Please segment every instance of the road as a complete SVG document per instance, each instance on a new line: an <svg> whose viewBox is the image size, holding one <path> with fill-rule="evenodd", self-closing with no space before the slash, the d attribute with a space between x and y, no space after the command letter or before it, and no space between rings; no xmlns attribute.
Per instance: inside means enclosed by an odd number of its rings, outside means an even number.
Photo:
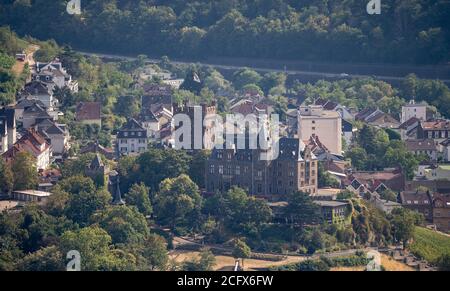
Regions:
<svg viewBox="0 0 450 291"><path fill-rule="evenodd" d="M358 74L344 75L341 73L336 73L320 72L300 70L284 70L280 69L266 68L254 66L246 66L224 65L210 63L204 62L195 62L193 63L199 64L205 66L210 66L217 69L230 70L237 70L245 68L250 68L256 71L264 73L269 72L280 72L285 73L289 75L297 75L313 77L320 79L358 78L362 78L375 77L376 79L388 82L399 82L404 80L404 77L398 77L378 75L364 75ZM87 52L77 51L86 56L97 56L101 58L113 59L130 60L135 60L138 58L128 56ZM175 64L189 64L193 62L179 61L171 61ZM450 79L442 79L443 82L450 84ZM159 62L159 60L155 59L150 59L150 62Z"/></svg>
<svg viewBox="0 0 450 291"><path fill-rule="evenodd" d="M34 66L35 62L34 57L34 53L40 48L36 45L30 45L26 48L25 52L27 56L27 58L25 61L21 61L17 60L12 69L12 72L18 76L22 73L25 65L27 62L30 69Z"/></svg>

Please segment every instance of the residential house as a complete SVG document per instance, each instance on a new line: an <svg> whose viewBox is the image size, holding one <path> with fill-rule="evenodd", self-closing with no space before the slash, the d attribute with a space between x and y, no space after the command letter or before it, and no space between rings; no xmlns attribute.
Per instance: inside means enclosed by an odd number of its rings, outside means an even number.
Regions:
<svg viewBox="0 0 450 291"><path fill-rule="evenodd" d="M445 194L435 193L433 201L433 222L438 230L444 232L450 233L450 194Z"/></svg>
<svg viewBox="0 0 450 291"><path fill-rule="evenodd" d="M419 123L418 132L418 139L433 139L439 142L443 142L446 139L450 137L450 121L446 120L436 120L432 121L422 121Z"/></svg>
<svg viewBox="0 0 450 291"><path fill-rule="evenodd" d="M161 129L161 124L159 118L148 108L143 108L141 113L139 117L139 120L143 128L147 129L147 135L150 140L154 140L159 139L159 133Z"/></svg>
<svg viewBox="0 0 450 291"><path fill-rule="evenodd" d="M36 129L40 134L46 138L48 142L52 145L53 150L53 154L58 155L63 155L71 147L69 142L70 138L69 132L65 124L58 124L48 120L46 120L36 125ZM46 124L50 122L52 124Z"/></svg>
<svg viewBox="0 0 450 291"><path fill-rule="evenodd" d="M142 108L150 109L153 112L155 112L157 108L162 105L171 111L173 94L173 90L170 85L160 84L144 84L143 87L142 104Z"/></svg>
<svg viewBox="0 0 450 291"><path fill-rule="evenodd" d="M66 69L63 66L61 62L57 59L56 59L48 63L44 63L38 62L36 64L36 71L33 75L33 80L38 81L44 82L49 84L53 84L57 87L62 89L66 87L71 91L75 93L78 92L78 82L74 81L71 75L67 73Z"/></svg>
<svg viewBox="0 0 450 291"><path fill-rule="evenodd" d="M439 152L438 144L432 139L426 139L422 140L406 140L405 143L407 150L417 155L427 155L431 162L432 161L437 161Z"/></svg>
<svg viewBox="0 0 450 291"><path fill-rule="evenodd" d="M101 117L101 103L99 102L81 102L77 105L76 112L76 121L81 123L84 124L94 125L95 124L101 127L102 122Z"/></svg>
<svg viewBox="0 0 450 291"><path fill-rule="evenodd" d="M310 105L312 106L301 106L298 112L298 137L302 140L308 140L312 135L319 137L321 141L328 149L331 153L341 155L342 153L342 119L339 113L335 111L324 110L322 106Z"/></svg>
<svg viewBox="0 0 450 291"><path fill-rule="evenodd" d="M140 125L139 122L132 118L131 117L122 128L118 131L117 136L116 147L119 155L134 155L142 153L146 151L148 147L148 141L147 130Z"/></svg>
<svg viewBox="0 0 450 291"><path fill-rule="evenodd" d="M411 210L416 211L424 215L425 219L430 222L434 221L433 220L433 207L432 202L433 200L431 192L427 191L422 191L417 190L413 191L404 191L400 192L400 202L403 207Z"/></svg>
<svg viewBox="0 0 450 291"><path fill-rule="evenodd" d="M280 200L288 194L297 191L302 191L312 195L317 192L318 178L318 162L316 158L301 140L290 138L281 138L279 141L279 155L277 159L271 160L261 159L261 154L266 152L259 147L256 149L249 149L248 142L246 149L236 149L236 145L231 149L220 149L214 148L206 166L206 184L207 192L214 193L217 191L228 191L232 186L237 186L247 190L252 195L254 195L272 200Z"/></svg>
<svg viewBox="0 0 450 291"><path fill-rule="evenodd" d="M342 119L349 120L354 120L355 116L353 114L347 107L340 104L336 102L319 98L314 103L314 105L318 105L323 107L325 111L326 110L335 111L339 113Z"/></svg>
<svg viewBox="0 0 450 291"><path fill-rule="evenodd" d="M313 202L320 207L320 213L323 220L330 224L346 224L350 223L349 215L351 212L350 203L346 202L336 201L329 201L317 200Z"/></svg>
<svg viewBox="0 0 450 291"><path fill-rule="evenodd" d="M6 151L13 146L17 138L16 127L15 110L12 108L0 108L0 155Z"/></svg>
<svg viewBox="0 0 450 291"><path fill-rule="evenodd" d="M432 112L428 109L428 105L427 104L423 102L419 103L416 103L414 99L409 102L409 104L402 106L401 121L403 123L411 119L412 118L416 118L422 121L426 121L432 118L433 118L433 116Z"/></svg>
<svg viewBox="0 0 450 291"><path fill-rule="evenodd" d="M24 106L23 112L21 109L21 116L19 117L19 121L21 124L22 128L27 129L28 129L41 122L48 119L49 120L55 120L52 116L48 114L47 110L43 107L41 106L41 102L34 102L29 105L30 106Z"/></svg>
<svg viewBox="0 0 450 291"><path fill-rule="evenodd" d="M51 145L47 142L45 138L39 134L36 130L32 129L28 129L26 133L14 144L14 146L4 153L2 156L6 161L13 161L18 153L23 152L27 152L31 154L36 160L36 166L38 170L43 170L47 169L50 165L52 153L52 149Z"/></svg>
<svg viewBox="0 0 450 291"><path fill-rule="evenodd" d="M390 115L378 109L372 108L368 108L361 111L355 116L355 120L364 122L370 125L386 129L398 129L401 123Z"/></svg>
<svg viewBox="0 0 450 291"><path fill-rule="evenodd" d="M41 101L45 108L50 111L53 111L58 104L58 100L54 97L53 92L54 88L54 84L41 82L42 81L33 81L26 84L23 90L20 95L21 95L21 99L35 99Z"/></svg>
<svg viewBox="0 0 450 291"><path fill-rule="evenodd" d="M376 193L380 194L385 190L389 189L397 193L405 189L405 184L406 178L404 174L401 169L386 169L383 171L372 172L366 171L356 172L349 174L347 179L343 182L348 190L353 192L358 195L362 196L366 193L372 194Z"/></svg>
<svg viewBox="0 0 450 291"><path fill-rule="evenodd" d="M400 134L402 140L415 139L417 139L418 133L418 129L420 121L421 120L415 117L413 117L404 122L399 126L399 130Z"/></svg>

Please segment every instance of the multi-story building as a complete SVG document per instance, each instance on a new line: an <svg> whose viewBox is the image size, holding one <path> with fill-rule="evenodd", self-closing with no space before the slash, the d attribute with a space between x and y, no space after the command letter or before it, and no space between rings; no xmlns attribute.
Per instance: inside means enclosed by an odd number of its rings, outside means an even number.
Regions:
<svg viewBox="0 0 450 291"><path fill-rule="evenodd" d="M147 130L140 125L136 120L131 118L127 122L118 132L117 137L117 141L116 147L119 155L133 155L142 153L146 151L148 147L148 141Z"/></svg>
<svg viewBox="0 0 450 291"><path fill-rule="evenodd" d="M405 143L407 150L417 155L426 155L432 161L437 161L438 157L439 150L438 145L433 139L426 139L422 140L406 140Z"/></svg>
<svg viewBox="0 0 450 291"><path fill-rule="evenodd" d="M428 107L426 103L417 103L416 104L414 100L412 100L406 105L402 106L401 121L403 123L409 120L413 117L423 121L426 121L433 116L431 113L428 109Z"/></svg>
<svg viewBox="0 0 450 291"><path fill-rule="evenodd" d="M50 166L52 154L52 146L47 142L45 138L38 133L35 129L29 129L9 150L5 152L2 156L6 161L13 161L18 153L23 152L27 152L31 154L36 160L36 168L39 170L45 170Z"/></svg>
<svg viewBox="0 0 450 291"><path fill-rule="evenodd" d="M434 139L439 142L441 142L450 137L450 121L446 120L436 120L434 121L424 121L419 123L418 132L417 131L418 139Z"/></svg>
<svg viewBox="0 0 450 291"><path fill-rule="evenodd" d="M88 124L90 125L97 124L100 128L102 124L101 113L101 103L99 102L81 102L77 105L76 112L76 121L84 124Z"/></svg>
<svg viewBox="0 0 450 291"><path fill-rule="evenodd" d="M322 106L311 105L311 106L301 106L298 113L298 135L301 140L308 140L312 136L318 136L322 142L328 149L332 153L341 155L342 151L342 119L339 113L335 111L324 110Z"/></svg>
<svg viewBox="0 0 450 291"><path fill-rule="evenodd" d="M440 194L436 193L434 196L433 205L433 222L436 226L436 228L440 231L446 232L450 232L450 194Z"/></svg>
<svg viewBox="0 0 450 291"><path fill-rule="evenodd" d="M44 63L36 62L36 71L33 75L33 80L39 81L47 83L52 84L59 88L67 88L74 93L78 92L78 82L72 79L71 75L67 73L66 69L63 66L59 59L56 59L48 63Z"/></svg>
<svg viewBox="0 0 450 291"><path fill-rule="evenodd" d="M317 175L318 173L318 162L316 158L300 139L283 138L279 140L279 154L277 158L273 160L265 160L260 157L265 151L261 149L214 149L210 158L207 162L206 171L206 182L207 192L213 193L217 191L228 191L232 186L237 186L247 190L250 195L254 195L272 200L277 200L290 193L298 191L302 191L311 194L317 193L318 183Z"/></svg>

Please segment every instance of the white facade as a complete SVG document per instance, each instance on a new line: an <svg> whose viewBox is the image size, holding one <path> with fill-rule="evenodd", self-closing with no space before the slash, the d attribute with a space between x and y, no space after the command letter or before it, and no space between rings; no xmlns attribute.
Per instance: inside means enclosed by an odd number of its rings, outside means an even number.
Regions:
<svg viewBox="0 0 450 291"><path fill-rule="evenodd" d="M323 145L325 145L331 153L342 155L342 119L339 113L335 111L330 111L324 110L322 106L310 105L312 106L301 106L298 115L298 135L301 140L308 140L312 135L318 136Z"/></svg>
<svg viewBox="0 0 450 291"><path fill-rule="evenodd" d="M402 107L401 122L403 123L414 117L418 118L419 120L426 121L427 119L427 105L425 104L416 104L413 99L409 104L408 104Z"/></svg>
<svg viewBox="0 0 450 291"><path fill-rule="evenodd" d="M129 138L118 138L117 141L117 147L119 151L120 154L125 155L129 155L138 154L142 153L146 151L148 147L148 143L147 138L137 138L133 139Z"/></svg>

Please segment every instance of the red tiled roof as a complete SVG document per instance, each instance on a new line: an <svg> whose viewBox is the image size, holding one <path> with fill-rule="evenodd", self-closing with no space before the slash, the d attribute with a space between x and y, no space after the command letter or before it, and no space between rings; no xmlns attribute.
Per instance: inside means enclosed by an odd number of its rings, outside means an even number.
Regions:
<svg viewBox="0 0 450 291"><path fill-rule="evenodd" d="M421 125L423 129L428 130L438 130L442 129L449 130L450 128L450 121L446 120L435 120L437 121L432 121L422 122Z"/></svg>
<svg viewBox="0 0 450 291"><path fill-rule="evenodd" d="M101 119L101 104L98 102L82 102L78 104L76 114L76 118L78 121L91 120L97 120Z"/></svg>

